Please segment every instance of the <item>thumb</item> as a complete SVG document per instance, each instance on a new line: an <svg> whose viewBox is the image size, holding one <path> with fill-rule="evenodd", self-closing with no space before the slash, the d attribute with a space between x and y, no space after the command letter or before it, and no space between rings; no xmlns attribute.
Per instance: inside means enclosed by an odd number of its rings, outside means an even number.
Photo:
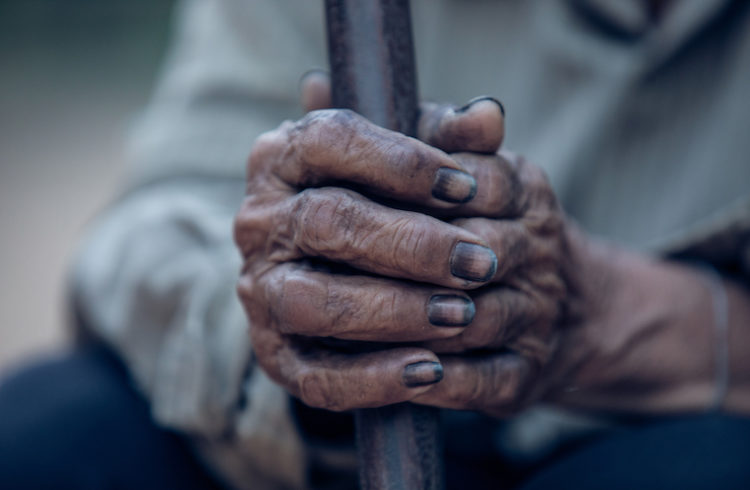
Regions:
<svg viewBox="0 0 750 490"><path fill-rule="evenodd" d="M302 107L305 113L317 110L332 108L330 75L325 71L318 69L307 71L300 79L300 99Z"/></svg>
<svg viewBox="0 0 750 490"><path fill-rule="evenodd" d="M497 152L504 137L504 110L502 104L492 97L477 97L461 108L456 108L452 106L433 103L422 103L418 128L419 139L448 153L461 152L471 152L493 154Z"/></svg>

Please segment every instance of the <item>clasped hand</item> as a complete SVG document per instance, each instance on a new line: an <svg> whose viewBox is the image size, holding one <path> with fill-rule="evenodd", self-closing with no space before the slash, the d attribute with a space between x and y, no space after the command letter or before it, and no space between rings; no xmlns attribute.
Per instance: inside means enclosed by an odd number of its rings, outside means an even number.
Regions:
<svg viewBox="0 0 750 490"><path fill-rule="evenodd" d="M504 135L504 114L500 103L483 97L460 109L432 104L422 106L418 140L383 129L348 110L318 110L261 136L254 145L247 168L247 196L235 222L235 239L245 260L237 289L250 320L250 334L257 361L273 379L310 406L334 410L380 406L405 401L456 409L473 409L496 415L508 414L543 396L548 376L545 369L556 350L560 319L567 300L568 223L542 171L521 157L498 151Z"/></svg>

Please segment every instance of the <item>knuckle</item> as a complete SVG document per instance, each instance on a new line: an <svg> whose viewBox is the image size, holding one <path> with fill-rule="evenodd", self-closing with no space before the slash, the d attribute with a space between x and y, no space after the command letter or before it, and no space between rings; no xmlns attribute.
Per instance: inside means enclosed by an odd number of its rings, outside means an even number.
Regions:
<svg viewBox="0 0 750 490"><path fill-rule="evenodd" d="M330 123L334 128L341 129L351 127L352 123L360 117L352 110L348 109L335 109L329 111L329 115Z"/></svg>
<svg viewBox="0 0 750 490"><path fill-rule="evenodd" d="M566 285L564 279L554 269L536 274L538 277L534 278L534 285L539 292L540 298L536 301L541 304L540 309L544 314L543 318L547 318L548 313L556 311L556 302L564 298L567 291Z"/></svg>
<svg viewBox="0 0 750 490"><path fill-rule="evenodd" d="M259 136L254 143L247 162L247 175L251 184L255 178L270 171L271 167L279 162L289 143L288 133L289 123L283 123L279 128L264 133Z"/></svg>
<svg viewBox="0 0 750 490"><path fill-rule="evenodd" d="M287 227L279 218L280 212L284 207L280 207L273 203L269 205L257 201L254 196L248 196L244 200L240 210L234 218L233 227L233 238L235 243L240 250L246 262L267 251L268 245L275 249L285 249L281 235L288 234Z"/></svg>
<svg viewBox="0 0 750 490"><path fill-rule="evenodd" d="M519 222L511 222L498 231L502 234L497 238L500 245L498 248L498 260L503 262L502 274L506 274L512 270L523 267L533 257L531 240L529 235L523 224Z"/></svg>
<svg viewBox="0 0 750 490"><path fill-rule="evenodd" d="M297 382L300 399L307 405L311 407L333 411L342 411L348 408L339 397L336 397L332 389L332 384L334 381L328 370L319 368L305 368L298 376Z"/></svg>
<svg viewBox="0 0 750 490"><path fill-rule="evenodd" d="M281 127L273 130L267 131L258 136L253 145L250 155L251 162L258 160L258 161L262 161L265 157L278 151L281 147L280 143L284 140Z"/></svg>
<svg viewBox="0 0 750 490"><path fill-rule="evenodd" d="M247 223L246 216L249 212L248 199L245 198L233 221L233 240L236 245L243 253L245 255L245 249L247 246L247 240L246 233Z"/></svg>
<svg viewBox="0 0 750 490"><path fill-rule="evenodd" d="M398 219L389 230L394 238L393 255L394 264L397 269L403 271L410 271L422 277L435 266L425 259L428 257L432 258L429 251L435 249L432 243L429 231L408 219Z"/></svg>
<svg viewBox="0 0 750 490"><path fill-rule="evenodd" d="M250 325L263 326L267 326L269 322L266 312L266 301L259 289L257 280L249 274L243 274L236 284L236 291L240 301L250 321Z"/></svg>
<svg viewBox="0 0 750 490"><path fill-rule="evenodd" d="M247 163L248 186L250 190L257 186L256 182L267 182L262 177L271 174L275 174L285 181L294 184L318 185L323 178L321 171L327 166L336 161L337 156L343 145L352 138L359 117L353 111L346 109L325 109L311 112L295 122L287 121L274 130L264 133L256 139Z"/></svg>
<svg viewBox="0 0 750 490"><path fill-rule="evenodd" d="M519 158L519 176L526 198L526 207L530 209L537 208L548 210L557 208L557 199L545 171L541 167L528 163L525 159Z"/></svg>
<svg viewBox="0 0 750 490"><path fill-rule="evenodd" d="M518 313L523 310L523 305L520 296L521 293L511 292L507 292L504 294L499 294L494 302L493 308L494 318L499 331L511 334L518 320Z"/></svg>
<svg viewBox="0 0 750 490"><path fill-rule="evenodd" d="M331 159L333 150L341 147L346 148L357 126L358 116L352 111L348 109L324 109L309 113L296 123L292 131L292 141L296 148L304 147L304 152L299 152L302 154L304 163L308 171L316 170L315 167L327 164Z"/></svg>
<svg viewBox="0 0 750 490"><path fill-rule="evenodd" d="M239 298L241 302L245 305L249 305L253 302L255 293L254 282L250 276L244 273L238 280L236 286L236 290Z"/></svg>
<svg viewBox="0 0 750 490"><path fill-rule="evenodd" d="M243 200L240 207L235 216L233 222L233 237L236 244L241 247L247 240L247 235L258 223L256 222L257 214L259 207L252 196L246 196Z"/></svg>
<svg viewBox="0 0 750 490"><path fill-rule="evenodd" d="M472 372L471 368L461 365L456 367L454 375L456 379L462 379L461 383L452 384L445 394L446 399L452 406L468 408L472 408L480 393L480 380L476 372Z"/></svg>
<svg viewBox="0 0 750 490"><path fill-rule="evenodd" d="M560 254L560 243L556 240L548 240L561 237L564 227L564 223L559 213L549 211L549 207L547 204L552 205L552 203L548 201L540 210L531 212L524 218L528 229L536 236L544 238L546 242L543 248L549 249L547 254L550 258Z"/></svg>
<svg viewBox="0 0 750 490"><path fill-rule="evenodd" d="M307 216L305 215L313 206L317 206L320 199L319 191L314 189L306 189L296 194L291 211L291 215L295 224L294 229L300 229L306 222Z"/></svg>
<svg viewBox="0 0 750 490"><path fill-rule="evenodd" d="M305 404L314 408L325 408L329 398L327 393L325 384L321 378L319 370L313 369L304 369L297 375L298 393L300 398Z"/></svg>
<svg viewBox="0 0 750 490"><path fill-rule="evenodd" d="M324 191L312 189L308 189L297 195L297 199L292 211L294 225L295 243L306 253L312 255L328 255L333 254L342 259L347 258L343 255L351 249L356 223L363 219L361 206L351 195L343 191Z"/></svg>
<svg viewBox="0 0 750 490"><path fill-rule="evenodd" d="M488 363L487 367L487 379L491 381L491 392L501 404L510 404L518 400L521 391L522 381L522 370L514 360L509 362L496 362Z"/></svg>
<svg viewBox="0 0 750 490"><path fill-rule="evenodd" d="M400 308L399 307L400 294L396 291L384 291L375 296L375 301L373 301L374 308L371 309L373 318L381 320L380 323L387 325L396 325L403 324L404 320L399 313Z"/></svg>
<svg viewBox="0 0 750 490"><path fill-rule="evenodd" d="M325 337L345 328L349 324L351 317L356 316L356 305L341 288L331 287L330 283L322 284L305 275L290 272L266 281L264 295L267 300L267 308L276 330L283 334Z"/></svg>
<svg viewBox="0 0 750 490"><path fill-rule="evenodd" d="M312 129L317 126L329 129L343 128L348 126L358 117L356 113L349 109L321 109L309 113L299 120L296 126L297 130L307 130Z"/></svg>
<svg viewBox="0 0 750 490"><path fill-rule="evenodd" d="M508 162L503 157L496 157L493 165L480 166L477 170L476 180L485 188L483 194L488 200L488 208L493 216L504 216L511 215L516 213L516 197L518 196L520 187L516 173L511 168Z"/></svg>

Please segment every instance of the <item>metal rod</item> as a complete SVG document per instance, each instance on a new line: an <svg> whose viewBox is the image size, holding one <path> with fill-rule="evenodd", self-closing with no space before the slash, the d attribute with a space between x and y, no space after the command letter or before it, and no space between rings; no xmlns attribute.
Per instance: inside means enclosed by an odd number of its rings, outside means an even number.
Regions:
<svg viewBox="0 0 750 490"><path fill-rule="evenodd" d="M334 107L352 109L379 125L411 136L415 136L418 113L418 102L409 0L325 0L329 58L331 70ZM408 490L421 489L440 490L444 485L441 444L438 420L438 409L403 403L382 408L359 410L355 413L361 488L368 490L401 489Z"/></svg>

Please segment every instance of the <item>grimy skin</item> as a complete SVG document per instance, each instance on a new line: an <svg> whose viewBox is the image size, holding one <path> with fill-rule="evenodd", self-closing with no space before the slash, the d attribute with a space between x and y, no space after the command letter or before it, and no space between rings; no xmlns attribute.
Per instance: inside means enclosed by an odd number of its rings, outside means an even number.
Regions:
<svg viewBox="0 0 750 490"><path fill-rule="evenodd" d="M377 127L349 110L331 110L327 76L314 72L303 81L302 104L310 112L298 122L287 122L257 139L247 166L247 196L235 222L235 240L245 259L237 289L250 321L250 333L257 360L271 378L308 405L336 411L381 406L404 401L506 416L538 400L586 410L645 412L697 411L711 406L714 394L714 320L710 290L702 274L688 267L630 253L590 238L566 217L542 171L518 155L498 151L504 136L504 114L500 103L483 97L460 109L434 104L423 105L417 140ZM750 413L750 295L740 285L726 281L730 310L731 383L724 409ZM379 349L350 349L333 340L377 342Z"/></svg>

